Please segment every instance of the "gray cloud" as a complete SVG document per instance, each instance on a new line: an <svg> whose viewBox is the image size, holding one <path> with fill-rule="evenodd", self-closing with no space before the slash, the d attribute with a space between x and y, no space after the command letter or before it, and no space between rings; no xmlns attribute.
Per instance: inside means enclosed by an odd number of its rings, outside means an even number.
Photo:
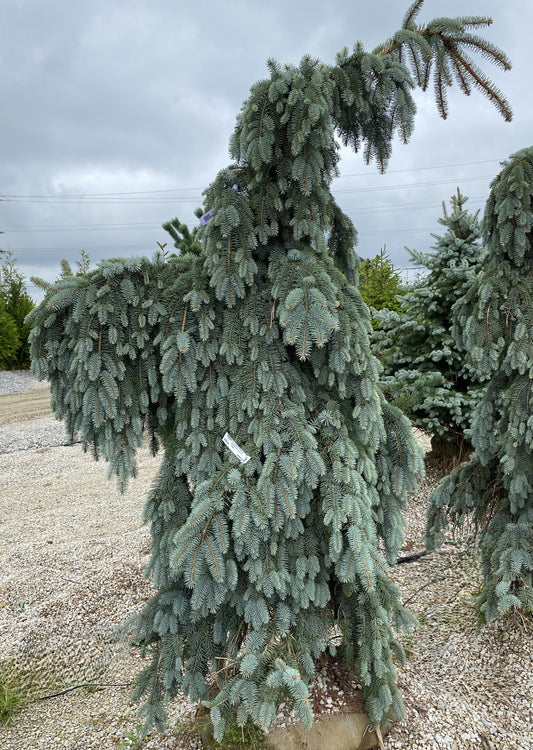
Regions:
<svg viewBox="0 0 533 750"><path fill-rule="evenodd" d="M341 48L360 39L369 50L397 29L407 5L393 0L353 1L273 0L264 5L245 0L223 3L207 0L197 2L100 0L77 4L63 0L3 0L0 22L0 47L2 116L0 120L0 196L27 196L0 201L0 247L13 251L24 274L54 279L62 256L74 262L84 247L95 262L103 257L151 254L166 237L159 225L174 215L194 224L193 209L201 203L201 191L227 161L227 145L237 114L251 84L266 75L266 58L295 63L307 52L329 62ZM482 208L490 181L500 168L497 161L530 144L533 108L529 96L529 31L533 26L533 5L527 0L427 0L421 18L466 14L493 15L495 25L481 32L509 54L514 70L505 74L494 68L488 72L510 99L516 113L513 123L507 125L480 94L464 99L457 90L450 95L450 119L440 121L430 93L417 94L418 112L414 135L407 146L398 143L386 176L363 164L360 156L343 152L342 175L333 189L360 231L359 253L373 257L385 244L396 266L408 266L404 245L427 249L433 242L429 232L439 230L440 203L454 193L457 185L471 198L471 208Z"/></svg>

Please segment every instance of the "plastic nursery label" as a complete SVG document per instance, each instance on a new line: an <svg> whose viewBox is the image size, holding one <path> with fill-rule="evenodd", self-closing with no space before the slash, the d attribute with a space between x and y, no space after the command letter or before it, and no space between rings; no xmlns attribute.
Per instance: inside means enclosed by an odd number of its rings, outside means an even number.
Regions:
<svg viewBox="0 0 533 750"><path fill-rule="evenodd" d="M223 438L223 441L233 454L238 458L240 462L244 464L248 462L251 457L244 452L239 446L231 437L227 432L226 432Z"/></svg>
<svg viewBox="0 0 533 750"><path fill-rule="evenodd" d="M205 214L201 216L199 220L202 225L206 225L211 217L213 210L213 209L208 210Z"/></svg>

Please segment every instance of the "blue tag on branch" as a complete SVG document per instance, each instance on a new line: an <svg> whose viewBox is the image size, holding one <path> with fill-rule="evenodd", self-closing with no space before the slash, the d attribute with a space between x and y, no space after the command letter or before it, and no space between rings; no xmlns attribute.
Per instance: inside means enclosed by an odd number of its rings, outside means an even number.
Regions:
<svg viewBox="0 0 533 750"><path fill-rule="evenodd" d="M214 209L211 209L199 218L200 222L202 225L206 225L211 217L213 210Z"/></svg>

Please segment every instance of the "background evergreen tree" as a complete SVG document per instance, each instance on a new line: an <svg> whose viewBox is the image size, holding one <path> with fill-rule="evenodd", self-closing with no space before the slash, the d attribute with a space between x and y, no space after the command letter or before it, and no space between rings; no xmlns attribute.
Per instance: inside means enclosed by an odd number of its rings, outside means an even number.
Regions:
<svg viewBox="0 0 533 750"><path fill-rule="evenodd" d="M428 517L428 546L433 547L442 539L449 520L457 526L471 519L479 537L483 567L484 585L479 601L483 617L490 620L514 607L533 613L533 255L533 147L512 155L492 185L485 212L484 231L487 252L479 278L456 309L456 334L470 352L473 366L492 375L473 422L472 439L475 450L470 459L445 478L432 497Z"/></svg>
<svg viewBox="0 0 533 750"><path fill-rule="evenodd" d="M371 309L378 310L386 309L399 312L401 308L400 296L406 292L399 273L394 268L393 264L387 256L385 247L373 259L366 258L362 260L359 269L359 290L365 302Z"/></svg>
<svg viewBox="0 0 533 750"><path fill-rule="evenodd" d="M165 223L164 222L163 227L170 235L174 241L174 246L177 250L178 254L185 253L200 254L202 251L202 243L199 236L201 225L197 226L190 230L188 226L180 221L177 217ZM203 209L196 209L196 213L199 219L203 213Z"/></svg>
<svg viewBox="0 0 533 750"><path fill-rule="evenodd" d="M5 261L0 268L0 298L3 308L3 314L11 318L12 324L5 317L0 345L0 366L12 368L17 367L24 369L30 367L30 356L28 339L30 331L30 324L26 322L26 317L33 308L34 304L27 292L24 277L17 268L15 256L9 252ZM15 327L16 341L13 337L13 323Z"/></svg>
<svg viewBox="0 0 533 750"><path fill-rule="evenodd" d="M17 326L12 316L7 313L4 298L0 294L0 369L12 369L16 366L17 354L20 345L20 341Z"/></svg>
<svg viewBox="0 0 533 750"><path fill-rule="evenodd" d="M369 347L370 314L358 291L354 226L334 202L330 188L340 159L337 138L385 167L395 132L407 140L414 121L413 84L425 87L433 71L440 113L446 115L445 87L453 70L464 90L478 84L507 118L509 107L465 53L477 49L500 66L509 66L503 53L468 31L489 22L486 18L442 19L420 27L413 21L423 2L410 7L401 30L376 51L367 54L360 44L339 54L333 67L306 56L297 67L269 64L270 77L255 84L239 115L230 144L231 166L220 172L205 194L206 209L194 247L176 256L105 261L87 275L59 280L33 315L32 349L34 373L51 381L53 407L70 431L79 431L85 445L105 457L123 485L135 471L135 454L146 432L166 449L159 475L145 507L144 518L151 523L152 553L148 569L157 590L137 619L135 638L150 649L153 659L139 677L136 697L147 696L142 708L148 724L164 725L163 702L181 690L209 706L216 737L221 738L229 715L268 727L281 701L289 701L306 727L313 721L307 688L320 654L335 650L359 673L372 723L403 714L394 660L403 656L393 632L407 617L388 571L402 541L402 509L423 463L405 416L384 401L378 386L379 366ZM332 626L338 626L338 643L332 639ZM414 82L405 60L413 62Z"/></svg>
<svg viewBox="0 0 533 750"><path fill-rule="evenodd" d="M471 287L477 276L483 251L478 214L470 214L465 208L466 199L458 190L456 196L452 196L450 214L443 203L444 216L438 220L447 229L443 236L435 236L437 240L432 254L409 250L413 263L427 269L401 300L401 312L384 310L377 314L378 326L373 338L374 352L378 354L384 367L382 379L383 389L392 402L406 413L413 423L433 435L432 445L435 453L452 455L463 447L465 431L468 437L474 409L479 398L482 375L478 376L465 357L466 349L452 334L452 311L455 304Z"/></svg>

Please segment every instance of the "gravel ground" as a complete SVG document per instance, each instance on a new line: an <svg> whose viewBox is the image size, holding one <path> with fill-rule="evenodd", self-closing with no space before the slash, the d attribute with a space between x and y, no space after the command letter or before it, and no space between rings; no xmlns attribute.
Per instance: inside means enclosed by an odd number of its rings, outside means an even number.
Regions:
<svg viewBox="0 0 533 750"><path fill-rule="evenodd" d="M11 422L6 426L0 428L0 454L59 446L70 445L70 440L67 435L63 424L50 417L45 417L31 421Z"/></svg>
<svg viewBox="0 0 533 750"><path fill-rule="evenodd" d="M13 728L0 728L0 750L112 750L134 735L139 722L129 698L133 678L142 666L141 655L119 626L139 609L152 590L142 574L149 551L149 532L139 524L143 502L159 465L145 450L139 452L139 475L122 497L106 478L106 466L83 453L80 447L53 444L54 430L64 430L52 417L24 422L13 412L13 420L0 429L0 678L18 676L31 700L22 709ZM475 555L464 538L456 538L441 551L397 567L393 573L418 624L415 632L402 638L409 658L398 674L408 713L406 722L395 725L385 740L386 750L533 750L533 624L517 616L479 629L473 594L481 581ZM190 730L195 708L183 697L170 706L169 731L144 743L145 750L200 748L199 738ZM410 499L404 556L420 551L427 497L442 473L442 467L430 461L426 480ZM0 373L0 394L33 393L36 384L28 373Z"/></svg>
<svg viewBox="0 0 533 750"><path fill-rule="evenodd" d="M26 392L34 388L46 387L46 383L36 380L29 370L15 370L11 371L0 371L0 395L21 393Z"/></svg>
<svg viewBox="0 0 533 750"><path fill-rule="evenodd" d="M64 425L52 417L49 406L49 389L47 383L35 380L29 371L0 371L0 454L70 444Z"/></svg>

